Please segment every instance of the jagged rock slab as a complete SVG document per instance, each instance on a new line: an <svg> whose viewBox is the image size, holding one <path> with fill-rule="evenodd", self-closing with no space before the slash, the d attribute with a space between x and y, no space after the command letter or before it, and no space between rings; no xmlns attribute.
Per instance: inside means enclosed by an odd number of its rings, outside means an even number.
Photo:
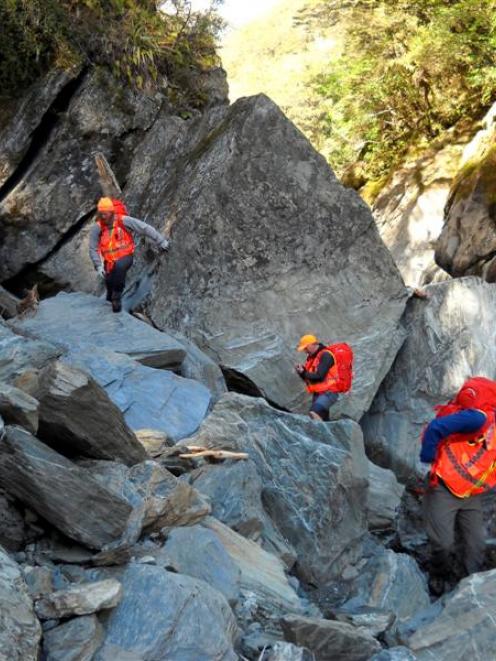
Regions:
<svg viewBox="0 0 496 661"><path fill-rule="evenodd" d="M456 174L467 137L453 135L453 141L441 146L435 146L423 153L420 158L408 162L394 172L392 177L381 190L374 202L372 210L382 239L390 251L407 285L417 287L433 281L438 281L449 277L434 263L434 244L440 234L444 224L444 208L447 201L452 181Z"/></svg>
<svg viewBox="0 0 496 661"><path fill-rule="evenodd" d="M369 481L367 497L367 506L369 530L374 531L381 531L394 528L405 487L398 482L393 472L387 469L382 468L369 461Z"/></svg>
<svg viewBox="0 0 496 661"><path fill-rule="evenodd" d="M380 389L369 412L361 422L369 457L377 464L392 469L400 480L406 481L415 476L420 448L420 437L425 424L434 417L433 406L450 400L468 376L479 375L494 378L496 371L496 289L478 278L468 277L428 286L429 301L411 299L404 319L409 331L408 338Z"/></svg>
<svg viewBox="0 0 496 661"><path fill-rule="evenodd" d="M290 585L284 571L284 566L278 558L260 548L257 544L239 535L212 517L203 520L202 525L214 533L234 563L240 569L240 585L245 597L250 600L251 616L257 619L270 621L286 613L300 613L304 612L304 606L295 591Z"/></svg>
<svg viewBox="0 0 496 661"><path fill-rule="evenodd" d="M36 434L38 430L38 412L39 405L38 401L26 393L19 389L4 383L0 383L0 413L7 424L18 424L22 426L30 432Z"/></svg>
<svg viewBox="0 0 496 661"><path fill-rule="evenodd" d="M264 549L279 556L290 569L295 564L296 554L290 543L279 532L273 524L263 505L262 496L263 487L261 478L253 461L247 460L234 462L225 462L221 465L209 464L189 473L187 478L194 487L209 498L212 506L212 515L217 519L245 537L255 541L260 540Z"/></svg>
<svg viewBox="0 0 496 661"><path fill-rule="evenodd" d="M44 633L43 642L43 649L46 656L50 661L92 661L96 652L103 640L103 628L95 615L89 615L72 619Z"/></svg>
<svg viewBox="0 0 496 661"><path fill-rule="evenodd" d="M15 276L27 263L34 264L45 258L56 247L60 246L94 209L96 200L101 192L93 155L95 151L102 151L111 162L116 161L116 174L120 180L126 178L128 161L121 154L133 150L136 143L140 141L142 132L150 127L162 106L163 98L160 94L148 95L121 86L104 72L94 70L89 73L84 73L66 86L63 92L62 106L52 115L53 124L34 145L29 168L15 187L0 203L0 219L4 232L0 257L0 280ZM61 267L55 282L63 288L69 281L68 274L72 272L73 260L68 259ZM33 92L27 91L27 104Z"/></svg>
<svg viewBox="0 0 496 661"><path fill-rule="evenodd" d="M215 532L200 525L195 525L182 528L177 528L171 531L164 546L164 551L168 559L176 569L178 573L185 574L202 580L223 594L232 607L237 603L240 595L240 582L241 572Z"/></svg>
<svg viewBox="0 0 496 661"><path fill-rule="evenodd" d="M436 659L462 659L469 658L475 661L485 661L494 657L494 642L496 634L496 623L494 617L494 612L496 601L496 570L471 575L462 581L456 589L428 609L423 611L410 621L403 625L400 636L401 642L411 650L418 661L430 661Z"/></svg>
<svg viewBox="0 0 496 661"><path fill-rule="evenodd" d="M159 457L165 450L173 445L173 443L165 433L154 429L141 429L135 430L135 434L142 446L143 446L149 457Z"/></svg>
<svg viewBox="0 0 496 661"><path fill-rule="evenodd" d="M67 536L91 548L98 549L118 539L124 532L131 509L128 503L97 483L88 472L80 468L39 441L27 432L17 427L7 427L5 436L0 442L0 479L4 488L17 499L30 507Z"/></svg>
<svg viewBox="0 0 496 661"><path fill-rule="evenodd" d="M397 646L392 648L386 649L373 655L370 659L370 661L417 661L417 657L407 648L402 646Z"/></svg>
<svg viewBox="0 0 496 661"><path fill-rule="evenodd" d="M445 210L445 224L436 245L435 259L440 266L453 276L478 275L490 283L496 281L496 239L494 231L494 198L496 155L496 131L494 121L496 114L496 105L493 104L483 121L483 127L466 147L457 173L452 184Z"/></svg>
<svg viewBox="0 0 496 661"><path fill-rule="evenodd" d="M232 647L237 633L237 624L225 597L202 581L187 576L167 572L160 567L132 564L118 574L124 590L123 600L109 615L105 623L105 640L93 661L114 661L118 659L146 659L150 661L162 661L166 659L177 659L183 661L198 661L202 659L215 659L219 661L235 661L237 657Z"/></svg>
<svg viewBox="0 0 496 661"><path fill-rule="evenodd" d="M210 513L211 508L207 500L195 489L178 479L154 461L141 462L130 469L115 462L101 461L84 461L79 464L87 469L94 479L117 495L126 499L138 515L136 534L136 541L143 527L149 532L171 527L194 524Z"/></svg>
<svg viewBox="0 0 496 661"><path fill-rule="evenodd" d="M282 413L272 408L263 400L229 393L221 398L196 435L190 439L191 444L248 452L262 480L264 507L278 530L297 552L298 572L303 579L317 585L339 575L347 563L360 555L361 541L366 531L365 503L368 471L359 426L352 422L325 424L314 423L306 417Z"/></svg>
<svg viewBox="0 0 496 661"><path fill-rule="evenodd" d="M147 187L150 211L147 217L162 230L166 221L173 226L173 242L168 258L161 261L152 291L150 310L153 321L161 328L174 328L183 332L224 367L232 382L259 392L282 407L303 411L308 405L308 397L293 367L298 336L312 331L329 341L349 341L356 353L356 378L352 394L342 402L341 410L357 420L367 410L403 339L399 324L406 300L404 285L390 255L381 240L369 209L354 191L342 187L324 160L269 98L262 95L239 100L228 109L216 110L189 126L191 139L180 142L183 151L176 159L177 137L165 149L131 166L130 187L146 176ZM172 173L164 188L163 169Z"/></svg>
<svg viewBox="0 0 496 661"><path fill-rule="evenodd" d="M38 620L34 612L33 605L18 565L10 559L6 552L0 547L0 655L8 661L37 661L41 634L41 628Z"/></svg>
<svg viewBox="0 0 496 661"><path fill-rule="evenodd" d="M281 624L286 640L299 646L306 647L314 653L317 661L368 661L373 654L381 649L381 645L369 634L363 632L357 628L345 623L334 621L296 616L289 616L282 619Z"/></svg>
<svg viewBox="0 0 496 661"><path fill-rule="evenodd" d="M63 590L56 591L39 599L35 605L35 610L38 617L43 620L64 618L76 615L88 615L106 609L115 607L122 600L122 588L120 582L114 579L106 579L101 581L88 583L84 585L75 585Z"/></svg>
<svg viewBox="0 0 496 661"><path fill-rule="evenodd" d="M180 377L169 371L151 368L140 364L126 356L97 348L85 350L74 350L65 357L64 361L89 373L106 391L110 398L122 412L127 425L133 430L151 427L167 434L172 441L176 442L191 435L196 431L208 412L211 401L211 394L202 384Z"/></svg>
<svg viewBox="0 0 496 661"><path fill-rule="evenodd" d="M180 343L172 337L162 332L126 313L113 314L109 303L88 294L62 292L56 296L41 301L36 316L15 322L17 328L40 339L60 345L69 350L84 347L92 346L126 354L145 365L160 368L179 368L186 354Z"/></svg>
<svg viewBox="0 0 496 661"><path fill-rule="evenodd" d="M16 334L0 320L0 382L11 382L19 375L26 370L38 369L44 366L51 360L57 357L62 353L62 349L46 342L30 339Z"/></svg>
<svg viewBox="0 0 496 661"><path fill-rule="evenodd" d="M79 455L86 457L120 461L128 465L132 465L146 459L146 452L133 433L127 426L120 410L111 400L103 388L84 371L57 361L43 369L39 376L39 388L37 392L37 398L40 404L40 437L64 455Z"/></svg>
<svg viewBox="0 0 496 661"><path fill-rule="evenodd" d="M344 609L349 612L358 611L364 606L379 609L386 613L393 613L398 621L402 621L411 617L417 612L426 608L430 603L426 580L412 557L378 547L368 562L361 568L358 576L353 582L351 589L353 596L344 604Z"/></svg>

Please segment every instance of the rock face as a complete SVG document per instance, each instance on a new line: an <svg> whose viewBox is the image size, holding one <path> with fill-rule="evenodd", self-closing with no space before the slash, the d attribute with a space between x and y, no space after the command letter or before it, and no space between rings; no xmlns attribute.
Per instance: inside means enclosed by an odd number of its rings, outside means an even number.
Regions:
<svg viewBox="0 0 496 661"><path fill-rule="evenodd" d="M37 400L15 387L4 384L0 384L0 413L7 424L19 424L32 433L36 434L38 430L38 412L39 404Z"/></svg>
<svg viewBox="0 0 496 661"><path fill-rule="evenodd" d="M448 198L450 187L457 172L464 145L467 140L452 136L453 142L429 150L419 159L408 163L394 173L393 177L383 188L374 202L372 210L382 239L390 251L407 285L415 287L449 277L434 263L434 246L443 228L444 220L444 208Z"/></svg>
<svg viewBox="0 0 496 661"><path fill-rule="evenodd" d="M122 587L116 579L107 579L102 581L90 583L83 585L72 586L65 590L55 591L36 602L35 609L39 618L44 620L64 618L75 615L88 615L106 609L115 607L120 601L122 597Z"/></svg>
<svg viewBox="0 0 496 661"><path fill-rule="evenodd" d="M496 239L494 231L495 201L496 131L494 121L496 114L496 105L493 105L483 122L483 127L465 149L459 170L453 182L445 211L445 224L436 246L436 262L452 276L479 275L489 282L496 282L496 261L494 256L496 249Z"/></svg>
<svg viewBox="0 0 496 661"><path fill-rule="evenodd" d="M359 428L353 423L315 424L305 417L276 412L262 400L229 393L221 398L198 432L190 441L194 444L247 452L254 463L262 480L264 507L281 535L292 545L297 554L298 572L303 579L316 584L329 580L338 575L348 561L356 555L366 528L364 505L368 471ZM340 433L345 437L345 441L340 440Z"/></svg>
<svg viewBox="0 0 496 661"><path fill-rule="evenodd" d="M146 459L146 452L135 436L128 428L120 411L107 394L92 378L80 370L56 361L41 372L37 397L40 403L40 436L64 455L80 455L92 458L119 460L126 464L131 465Z"/></svg>
<svg viewBox="0 0 496 661"><path fill-rule="evenodd" d="M37 661L41 629L39 622L34 613L33 605L20 571L15 562L10 559L4 550L0 546L0 655L10 661Z"/></svg>
<svg viewBox="0 0 496 661"><path fill-rule="evenodd" d="M475 661L484 661L494 655L495 624L493 614L496 601L496 572L495 570L473 575L463 580L453 592L443 598L442 604L436 603L429 609L421 613L403 626L401 633L402 642L413 651L415 658L419 661L427 661L432 659L467 658L467 655Z"/></svg>
<svg viewBox="0 0 496 661"><path fill-rule="evenodd" d="M368 478L369 482L367 503L369 531L380 531L394 528L394 523L397 517L402 496L404 492L404 486L399 483L392 471L380 467L369 461L369 474Z"/></svg>
<svg viewBox="0 0 496 661"><path fill-rule="evenodd" d="M150 312L155 323L162 328L172 327L185 333L220 363L232 382L254 392L260 392L280 406L295 410L304 410L308 401L301 381L294 371L295 346L302 333L314 332L329 341L348 340L356 352L356 379L352 394L343 401L341 409L356 420L363 414L387 371L403 338L398 325L405 303L405 288L390 256L380 240L370 212L355 192L341 187L324 160L266 96L241 99L227 109L217 109L190 130L188 144L181 143L182 154L174 154L179 138L147 155L144 168L141 160L139 175L147 181L148 191L157 192L150 214L162 227L165 209L173 226L173 242L169 257L161 261L151 296ZM163 166L174 174L165 190L159 186ZM130 178L129 188L137 187L137 176Z"/></svg>
<svg viewBox="0 0 496 661"><path fill-rule="evenodd" d="M174 442L189 436L196 431L208 412L212 397L205 386L190 379L182 378L167 370L155 369L140 364L126 356L102 349L89 348L85 350L72 350L63 360L67 363L88 372L106 391L110 398L122 412L127 425L134 430L150 427L163 432Z"/></svg>
<svg viewBox="0 0 496 661"><path fill-rule="evenodd" d="M495 327L496 294L494 288L477 278L464 278L429 286L429 301L411 299L405 319L409 332L408 338L398 355L392 369L384 381L369 412L362 421L364 436L369 455L374 462L392 469L403 482L414 477L420 448L419 440L424 425L434 417L433 407L450 399L468 376L480 375L494 378L496 371L496 356L494 349L496 336Z"/></svg>
<svg viewBox="0 0 496 661"><path fill-rule="evenodd" d="M127 502L119 498L96 482L91 475L40 442L28 433L17 427L7 427L6 435L0 442L0 479L5 489L22 502L30 507L69 537L91 548L99 549L119 538L124 532L131 509Z"/></svg>
<svg viewBox="0 0 496 661"><path fill-rule="evenodd" d="M167 572L158 567L130 564L118 578L123 584L124 596L121 602L110 614L105 625L106 633L104 642L94 661L110 661L117 659L146 659L150 661L161 661L165 659L180 659L184 661L198 661L202 659L217 659L221 661L234 661L237 657L232 647L237 631L235 619L227 602L221 594L202 581L178 574Z"/></svg>
<svg viewBox="0 0 496 661"><path fill-rule="evenodd" d="M60 355L62 350L46 342L31 339L15 334L0 320L0 382L11 382L24 371L28 369L32 370L43 367L52 359Z"/></svg>

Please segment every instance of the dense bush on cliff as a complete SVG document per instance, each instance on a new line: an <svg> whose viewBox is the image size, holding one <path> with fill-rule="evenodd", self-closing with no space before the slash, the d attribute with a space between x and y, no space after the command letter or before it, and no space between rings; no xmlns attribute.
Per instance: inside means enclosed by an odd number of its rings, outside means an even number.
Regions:
<svg viewBox="0 0 496 661"><path fill-rule="evenodd" d="M460 121L480 118L496 95L496 28L494 0L420 0L416 2L392 0L326 1L307 18L310 24L318 20L319 24L346 21L345 47L340 58L332 62L314 82L327 110L320 118L321 131L330 138L328 159L341 173L354 164L352 185L386 174L412 147L422 148L448 128ZM356 177L358 160L361 177Z"/></svg>
<svg viewBox="0 0 496 661"><path fill-rule="evenodd" d="M189 0L170 0L164 3L148 0L0 0L0 94L7 96L18 95L32 82L54 64L64 68L75 64L102 65L111 70L116 77L137 88L152 88L166 79L170 82L169 92L178 96L178 90L188 93L184 81L188 70L209 67L218 63L215 47L216 36L223 23L214 10L215 0L209 10L202 12L192 12Z"/></svg>

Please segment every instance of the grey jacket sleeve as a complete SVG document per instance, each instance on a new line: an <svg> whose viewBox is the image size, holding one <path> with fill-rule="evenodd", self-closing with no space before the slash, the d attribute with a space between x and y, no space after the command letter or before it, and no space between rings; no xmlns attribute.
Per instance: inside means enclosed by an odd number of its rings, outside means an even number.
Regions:
<svg viewBox="0 0 496 661"><path fill-rule="evenodd" d="M98 247L100 236L101 231L99 225L95 223L95 225L91 228L89 240L89 254L95 268L97 269L102 265L102 260L98 251Z"/></svg>
<svg viewBox="0 0 496 661"><path fill-rule="evenodd" d="M163 249L167 249L169 243L167 239L151 226L145 222L129 216L123 216L123 223L126 228L131 231L144 236L152 240L156 247Z"/></svg>

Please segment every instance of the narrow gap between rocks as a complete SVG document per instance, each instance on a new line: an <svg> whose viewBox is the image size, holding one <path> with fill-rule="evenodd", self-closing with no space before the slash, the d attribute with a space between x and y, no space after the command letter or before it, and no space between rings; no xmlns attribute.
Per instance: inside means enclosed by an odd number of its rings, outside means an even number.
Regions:
<svg viewBox="0 0 496 661"><path fill-rule="evenodd" d="M60 114L66 111L73 97L79 88L85 76L86 71L84 68L79 75L64 86L61 90L45 113L36 129L32 133L31 138L31 142L24 156L15 170L0 188L0 203L4 200L22 179L40 152L48 142L52 133L58 122Z"/></svg>
<svg viewBox="0 0 496 661"><path fill-rule="evenodd" d="M232 368L227 367L221 364L220 367L226 382L228 390L234 392L252 397L262 398L265 399L270 406L282 412L290 413L291 411L288 409L279 405L272 400L266 397L262 391L258 388L254 382L242 373Z"/></svg>

